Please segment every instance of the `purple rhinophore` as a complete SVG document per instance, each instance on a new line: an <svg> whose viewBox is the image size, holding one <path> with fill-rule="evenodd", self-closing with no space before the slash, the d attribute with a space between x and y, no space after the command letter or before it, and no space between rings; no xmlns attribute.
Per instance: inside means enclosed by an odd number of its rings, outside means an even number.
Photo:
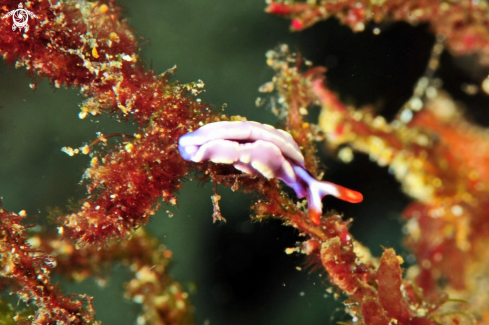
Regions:
<svg viewBox="0 0 489 325"><path fill-rule="evenodd" d="M209 160L215 163L231 164L237 169L248 174L260 174L267 178L277 178L281 180L294 190L299 198L307 197L310 219L315 224L319 224L319 218L322 214L322 204L321 199L326 195L332 195L346 201L354 203L361 202L363 198L362 194L332 183L317 180L305 169L303 156L298 146L289 133L276 129L272 126L250 121L224 121L207 124L193 132L188 133L180 137L178 148L182 157L188 161L199 162Z"/></svg>

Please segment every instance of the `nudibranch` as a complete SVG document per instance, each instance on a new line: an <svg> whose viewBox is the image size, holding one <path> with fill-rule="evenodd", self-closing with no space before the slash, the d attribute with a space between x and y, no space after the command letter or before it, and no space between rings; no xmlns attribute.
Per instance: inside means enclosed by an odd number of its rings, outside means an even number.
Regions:
<svg viewBox="0 0 489 325"><path fill-rule="evenodd" d="M207 124L194 131L180 137L178 149L182 157L188 161L199 162L209 160L215 163L231 164L237 169L245 173L253 175L258 173L269 179L278 178L294 190L299 198L306 197L308 202L309 218L313 224L318 225L322 214L322 204L321 199L326 195L332 195L340 199L353 203L357 203L363 200L362 194L333 183L317 180L305 167L304 158L299 147L290 134L283 130L277 129L269 125L251 121L222 121Z"/></svg>

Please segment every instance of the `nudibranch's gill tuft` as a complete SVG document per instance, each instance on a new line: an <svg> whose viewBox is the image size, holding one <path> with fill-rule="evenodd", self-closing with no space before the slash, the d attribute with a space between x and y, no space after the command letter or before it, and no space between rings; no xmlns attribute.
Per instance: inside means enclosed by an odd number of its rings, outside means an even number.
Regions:
<svg viewBox="0 0 489 325"><path fill-rule="evenodd" d="M222 121L208 124L192 132L186 134L179 139L179 150L182 157L186 160L196 162L209 160L215 163L231 164L237 169L248 174L260 174L267 178L278 178L294 190L299 198L307 197L310 220L317 225L322 214L322 204L321 199L326 195L332 195L340 199L353 203L361 202L363 198L361 193L346 188L329 182L319 181L315 178L305 169L303 156L297 144L293 139L291 135L284 131L276 129L269 125L248 121Z"/></svg>

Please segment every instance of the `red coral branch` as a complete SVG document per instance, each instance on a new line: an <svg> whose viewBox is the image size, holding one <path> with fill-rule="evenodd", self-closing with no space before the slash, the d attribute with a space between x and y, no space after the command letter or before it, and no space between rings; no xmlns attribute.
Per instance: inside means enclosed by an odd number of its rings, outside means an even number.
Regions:
<svg viewBox="0 0 489 325"><path fill-rule="evenodd" d="M5 19L0 22L0 52L9 63L17 60L16 65L26 67L32 74L36 73L51 80L55 86L79 87L82 93L89 98L82 105L81 119L89 113L96 115L104 111L118 112L126 119L133 119L140 127L137 139L121 144L115 151L92 158L92 164L85 174L90 195L84 202L80 210L61 220L65 227L66 234L78 239L80 244L103 242L115 237L126 237L131 230L145 223L158 207L157 200L162 197L166 203L176 204L175 194L180 187L180 181L188 172L188 164L182 160L176 149L178 138L212 116L210 108L192 97L200 93L204 83L200 82L184 85L168 82L168 75L157 76L143 68L137 53L138 43L129 27L120 18L120 13L113 2L102 2L52 3L45 1L28 4L28 9L36 13L39 18L26 35L13 31ZM13 1L8 1L3 10L13 7Z"/></svg>
<svg viewBox="0 0 489 325"><path fill-rule="evenodd" d="M18 296L27 304L33 304L38 307L36 314L32 319L33 324L53 324L53 322L63 324L99 324L95 320L91 297L84 295L76 295L64 296L56 286L50 283L50 269L56 265L55 260L41 250L33 248L28 241L27 230L32 227L24 225L26 214L24 210L20 214L12 213L0 208L0 249L1 253L0 262L0 276L10 279L14 282Z"/></svg>
<svg viewBox="0 0 489 325"><path fill-rule="evenodd" d="M446 281L449 288L458 292L454 297L474 302L468 310L478 316L484 308L477 279L485 278L485 267L487 239L487 222L486 213L489 201L487 161L489 157L487 131L468 122L462 116L455 103L442 91L432 87L426 92L430 94L423 103L423 107L406 126L398 119L389 124L380 116L374 116L367 110L349 110L318 80L313 88L323 107L319 122L332 147L348 144L358 151L365 152L382 166L387 165L402 184L404 191L416 200L403 212L408 219L407 228L409 235L406 240L419 262L419 266L411 268L417 283L424 291L424 297L432 296L441 289L439 285L440 281ZM400 305L396 309L398 313L405 308ZM394 280L385 283L395 284Z"/></svg>
<svg viewBox="0 0 489 325"><path fill-rule="evenodd" d="M355 31L363 31L367 23L371 21L378 23L385 21L405 21L414 25L422 23L429 23L434 34L446 37L448 47L456 55L463 55L478 53L482 64L489 65L489 13L487 5L484 1L477 2L469 1L415 0L410 1L400 0L386 0L382 1L370 0L339 0L335 1L323 0L314 3L294 1L270 1L266 10L267 12L292 19L291 28L295 30L301 30L330 17L336 17L344 24L348 25Z"/></svg>
<svg viewBox="0 0 489 325"><path fill-rule="evenodd" d="M378 295L380 303L384 309L386 314L389 319L395 318L402 324L407 324L413 315L403 297L402 289L402 271L399 264L403 262L395 253L393 249L387 249L382 256L376 275L378 286Z"/></svg>
<svg viewBox="0 0 489 325"><path fill-rule="evenodd" d="M126 285L125 297L143 305L143 312L137 319L145 324L193 324L193 309L189 302L189 294L182 289L180 284L172 280L168 273L172 252L163 245L156 239L152 237L141 227L138 231L132 233L132 238L126 241L110 241L102 251L94 245L76 249L76 245L72 242L54 237L38 236L32 237L31 241L37 243L39 248L56 258L57 264L53 271L62 275L71 280L81 281L90 276L99 277L103 281L104 275L115 263L120 263L130 268L134 276Z"/></svg>
<svg viewBox="0 0 489 325"><path fill-rule="evenodd" d="M301 74L295 62L301 61L291 55L283 45L277 52L268 54L268 62L278 73L271 86L267 84L266 89L276 88L284 107L293 111L299 101L304 108L314 103L317 97L323 108L318 122L331 147L349 144L355 149L367 153L382 166L388 165L403 185L404 190L420 202L412 204L405 213L410 215L408 244L414 251L421 265L410 268L410 279L402 280L401 260L392 249L386 249L378 263L367 250L354 240L348 230L348 223L333 213L322 219L319 227L309 224L297 207L284 203L288 199L282 196L279 202L274 201L273 191L266 189L266 202L260 202L254 207L258 214L281 215L283 219L309 237L303 244L302 251L321 264L328 273L330 281L349 296L346 303L351 314L364 324L388 324L392 322L404 324L432 324L442 321L456 322L469 319L465 311L476 314L483 306L469 308L459 303L450 303L438 282L447 280L451 288L465 290L459 298L466 299L481 296L466 289L474 284L473 270L482 267L485 253L478 250L486 245L485 220L479 216L485 215L487 192L486 180L480 177L486 170L487 139L484 131L464 121L449 98L441 90L430 87L425 91L431 95L425 102L426 108L417 113L407 125L398 119L389 124L381 116L375 116L368 110L355 110L348 108L326 87L316 68ZM301 114L288 116L299 124ZM476 278L484 279L483 271L478 271ZM463 138L471 144L463 148ZM311 144L303 141L302 148ZM452 146L461 150L453 152ZM417 285L410 283L415 278Z"/></svg>

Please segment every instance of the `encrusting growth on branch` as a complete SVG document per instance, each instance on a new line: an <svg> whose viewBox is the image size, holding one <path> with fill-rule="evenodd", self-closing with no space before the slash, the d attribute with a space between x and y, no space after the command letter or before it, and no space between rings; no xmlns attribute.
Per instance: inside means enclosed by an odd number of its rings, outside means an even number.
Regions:
<svg viewBox="0 0 489 325"><path fill-rule="evenodd" d="M463 304L450 303L447 294L433 287L423 292L424 287L413 284L410 280L403 280L400 264L404 261L391 249L386 249L379 261L372 257L366 248L354 240L348 229L348 222L343 221L341 217L332 212L327 214L318 227L307 223L298 214L281 214L287 223L293 225L310 238L302 244L302 251L309 256L313 263L319 263L327 271L330 281L350 297L346 301L347 309L357 322L364 324L389 324L393 318L400 324L433 324L442 320L451 320L460 319L458 314L445 314L444 310L464 310ZM289 53L285 45L274 52L270 52L268 62L278 73L273 82L275 86L280 83L279 95L293 93L308 94L301 106L307 107L319 101L323 108L319 120L319 124L331 146L342 144L358 144L358 149L368 151L372 147L371 156L381 164L389 164L387 154L392 155L391 151L382 152L379 148L379 144L390 141L393 148L397 148L401 152L411 147L415 153L421 152L425 131L414 129L410 132L399 131L406 139L395 137L396 127L388 125L381 117L374 118L366 112L352 110L340 102L335 95L324 86L324 78L316 73L317 68L301 73L299 67L302 60ZM437 169L432 166L418 169L428 175ZM289 101L283 100L288 110L293 110ZM410 188L415 194L419 189L415 187ZM415 176L409 173L408 179ZM464 321L471 319L463 316ZM411 187L417 185L410 182ZM439 177L449 176L443 174Z"/></svg>
<svg viewBox="0 0 489 325"><path fill-rule="evenodd" d="M93 243L98 250L112 239L127 237L135 229L147 223L151 214L159 207L158 198L170 204L177 204L175 195L188 171L189 164L182 160L176 149L175 144L180 136L198 125L213 119L210 107L202 104L195 98L203 88L203 82L184 84L168 82L173 70L161 75L145 70L138 56L138 41L130 29L120 17L120 11L112 1L104 2L68 1L63 2L41 1L26 3L26 9L35 12L38 17L26 35L13 31L8 20L0 20L0 52L6 61L20 67L24 66L31 76L38 75L48 79L58 88L62 86L79 88L86 99L81 108L80 118L85 118L89 114L97 115L106 112L122 120L132 120L137 124L138 132L134 137L123 137L124 141L107 152L91 150L91 166L84 172L89 195L81 204L81 209L59 219L59 234L66 240L65 247L76 245L76 249ZM173 296L164 303L159 303L165 290L187 295L170 282L158 283L159 279L155 284L131 282L127 296L144 301L147 323L160 319L184 321L179 315L183 312L189 324L188 304L184 299ZM37 314L44 318L37 323L44 324L54 321L66 324L82 323L87 324L93 323L93 311L83 311L81 302L64 298L53 289L52 299L60 299L60 303L54 300L29 300L39 308ZM150 271L148 266L139 264L137 271L141 278L161 279L162 274L153 273L158 269ZM37 280L7 275L33 294L38 293L24 282ZM156 290L153 298L138 294L147 284ZM18 2L5 1L0 8L1 12L17 6ZM8 233L17 226L4 223ZM27 256L26 261L30 263L38 260ZM137 252L125 251L127 257ZM23 290L17 290L19 295L23 296ZM69 311L64 313L61 306ZM15 245L21 247L20 240ZM156 247L150 247L154 253Z"/></svg>
<svg viewBox="0 0 489 325"><path fill-rule="evenodd" d="M414 25L425 23L429 23L434 34L446 38L448 47L454 55L478 54L482 65L489 65L489 31L487 27L489 23L489 7L486 1L467 0L463 1L425 0L335 0L302 1L292 0L290 1L268 1L267 13L291 18L291 30L302 30L311 26L320 21L332 17L336 17L344 24L349 26L353 31L360 32L364 31L369 22L377 23L395 21L404 21Z"/></svg>
<svg viewBox="0 0 489 325"><path fill-rule="evenodd" d="M102 249L94 245L84 247L77 250L74 243L51 236L36 235L30 240L38 244L35 248L44 251L55 259L57 264L53 272L64 276L71 280L82 281L88 277L97 277L101 284L105 283L104 276L116 262L122 264L131 270L133 278L125 284L124 297L142 305L143 310L138 317L138 322L146 324L194 324L193 317L193 308L189 303L189 294L183 290L181 285L173 280L168 274L168 270L173 253L156 239L149 235L142 227L135 232L131 233L131 239L122 241L118 240L111 241Z"/></svg>
<svg viewBox="0 0 489 325"><path fill-rule="evenodd" d="M50 272L56 265L56 260L30 244L31 240L27 240L27 233L30 227L24 224L27 214L23 210L19 214L8 212L0 207L0 276L12 281L18 297L27 304L33 304L38 307L35 316L30 316L29 320L34 324L50 324L54 321L63 324L96 324L94 317L95 313L92 304L92 298L86 295L74 295L64 296L56 286L50 283Z"/></svg>
<svg viewBox="0 0 489 325"><path fill-rule="evenodd" d="M487 133L485 129L471 124L463 118L459 108L445 92L432 86L427 88L427 95L422 107L407 124L395 120L389 124L380 116L375 116L367 110L353 110L343 105L319 80L312 88L322 105L319 122L326 135L330 146L336 148L346 144L358 151L366 153L381 166L387 166L401 183L405 192L416 200L405 209L407 237L405 242L413 251L420 264L409 268L410 279L415 281L426 297L438 293L441 289L438 284L442 280L447 282L443 289L452 297L469 302L459 306L452 304L443 310L470 323L472 318L458 315L455 311L468 312L481 318L488 300L484 298L486 287L483 283L486 276L487 250L486 215L489 193L489 175L487 171L489 152Z"/></svg>
<svg viewBox="0 0 489 325"><path fill-rule="evenodd" d="M28 9L38 14L38 23L31 26L28 39L23 38L21 34L12 30L7 23L0 25L0 52L9 63L16 61L16 66L25 66L31 75L37 74L50 80L57 87L63 86L79 88L86 99L81 108L80 118L84 118L88 114L96 115L106 112L117 115L121 119L137 122L139 130L134 139L126 141L109 153L92 154L92 164L85 174L89 195L80 210L61 220L65 229L64 233L77 239L80 245L95 243L128 236L131 230L146 223L159 205L157 201L161 197L166 203L177 204L175 194L181 185L180 181L188 172L188 166L179 156L175 144L180 136L191 130L200 123L210 121L212 114L209 106L201 104L195 98L203 88L203 82L184 84L168 81L173 69L160 76L144 69L137 53L138 41L124 21L120 20L120 11L113 3L70 1L51 5L49 1L30 3Z"/></svg>

